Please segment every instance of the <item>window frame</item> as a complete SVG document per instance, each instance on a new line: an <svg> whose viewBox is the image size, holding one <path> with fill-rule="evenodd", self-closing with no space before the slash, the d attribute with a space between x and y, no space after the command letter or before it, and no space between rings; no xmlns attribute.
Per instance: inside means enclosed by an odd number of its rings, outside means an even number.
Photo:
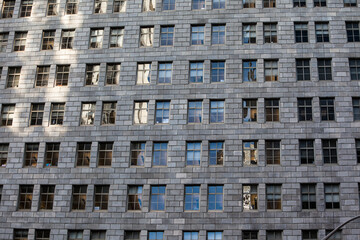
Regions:
<svg viewBox="0 0 360 240"><path fill-rule="evenodd" d="M116 125L117 103L118 102L103 102L102 105L102 112L101 121L101 125Z"/></svg>
<svg viewBox="0 0 360 240"><path fill-rule="evenodd" d="M167 100L159 100L161 101L156 101L155 106L155 124L169 124L170 122L170 121L171 101ZM160 115L160 116L158 115L159 113ZM168 104L168 108L167 106Z"/></svg>
<svg viewBox="0 0 360 240"><path fill-rule="evenodd" d="M94 211L106 211L108 210L109 202L110 189L110 185L95 185L94 188Z"/></svg>
<svg viewBox="0 0 360 240"><path fill-rule="evenodd" d="M184 188L184 212L192 212L190 211L198 212L200 211L201 193L201 185L185 185ZM189 208L188 210L186 206L189 205L190 204L190 210ZM198 190L194 192L194 188L198 188ZM187 199L190 200L190 203L187 201ZM190 196L188 199L187 196ZM189 188L188 190L186 189ZM191 189L191 193L190 191Z"/></svg>
<svg viewBox="0 0 360 240"><path fill-rule="evenodd" d="M133 125L144 125L148 124L149 108L149 102L147 101L134 101L133 120Z"/></svg>
<svg viewBox="0 0 360 240"><path fill-rule="evenodd" d="M30 113L29 122L29 126L42 126L44 118L45 107L45 103L31 103Z"/></svg>
<svg viewBox="0 0 360 240"><path fill-rule="evenodd" d="M55 197L55 192L56 186L54 185L41 185L40 188L39 207L39 211L44 211L53 210L54 199Z"/></svg>
<svg viewBox="0 0 360 240"><path fill-rule="evenodd" d="M131 142L130 145L130 167L143 167L145 166L146 154L146 143L145 141L141 141L139 142ZM141 158L139 161L139 157ZM136 163L135 165L135 161L136 159ZM136 158L134 157L135 155L136 157Z"/></svg>
<svg viewBox="0 0 360 240"><path fill-rule="evenodd" d="M309 35L308 22L294 22L294 35L295 43L308 43L309 41ZM305 25L306 27L306 28L304 27Z"/></svg>
<svg viewBox="0 0 360 240"><path fill-rule="evenodd" d="M209 185L208 188L208 211L211 212L224 211L224 194L225 196L224 189L224 185ZM215 196L214 201L215 202L211 201L212 197L213 194ZM218 192L218 187L221 187L221 192ZM215 188L215 192L210 192L212 191L211 188ZM221 207L219 207L217 206L220 201L221 203ZM214 208L210 206L213 202L214 204ZM221 198L220 200L216 197L221 196Z"/></svg>
<svg viewBox="0 0 360 240"><path fill-rule="evenodd" d="M269 99L265 99L265 105L264 103L265 109L265 121L268 122L280 122L280 113L281 115L280 109L280 105L281 103L279 98L267 98ZM272 101L278 101L277 104ZM276 109L278 110L276 114ZM271 111L271 114L268 112ZM270 103L271 100L271 105ZM270 117L271 115L271 119Z"/></svg>
<svg viewBox="0 0 360 240"><path fill-rule="evenodd" d="M111 167L112 165L113 156L114 146L114 142L99 142L98 147L98 151L97 155L98 157L97 166L100 167Z"/></svg>
<svg viewBox="0 0 360 240"><path fill-rule="evenodd" d="M81 105L80 124L80 126L93 126L95 122L96 104L96 102L82 102ZM85 120L83 119L86 118Z"/></svg>
<svg viewBox="0 0 360 240"><path fill-rule="evenodd" d="M160 40L160 46L163 47L170 47L174 46L175 27L174 25L173 25L169 25L165 26L161 26L160 29L160 37L159 42ZM165 38L165 39L162 38L166 37ZM166 42L163 42L164 41Z"/></svg>
<svg viewBox="0 0 360 240"><path fill-rule="evenodd" d="M299 139L299 151L300 165L310 165L308 164L314 165L315 163L315 148L314 139ZM306 155L306 159L302 157ZM301 145L304 145L304 147L301 147ZM311 143L311 145L308 144ZM303 153L305 154L302 154Z"/></svg>
<svg viewBox="0 0 360 240"><path fill-rule="evenodd" d="M320 99L319 97L320 107L320 113L321 121L336 121L336 115L335 102L335 98L333 97L321 97ZM331 103L332 101L332 105Z"/></svg>
<svg viewBox="0 0 360 240"><path fill-rule="evenodd" d="M282 209L282 184L266 184L266 209L272 211L281 211ZM275 189L274 190L270 192L270 189L271 187ZM280 188L280 194L279 192L277 188ZM280 195L280 201L278 198Z"/></svg>
<svg viewBox="0 0 360 240"><path fill-rule="evenodd" d="M86 205L88 189L88 185L72 185L71 205L71 211L85 211L86 209Z"/></svg>
<svg viewBox="0 0 360 240"><path fill-rule="evenodd" d="M61 143L57 142L47 142L46 144L44 160L44 168L49 167L57 167L60 157L60 151Z"/></svg>
<svg viewBox="0 0 360 240"><path fill-rule="evenodd" d="M77 143L76 152L76 158L75 165L77 168L80 167L88 167L90 166L91 158L92 143L90 142L79 142Z"/></svg>
<svg viewBox="0 0 360 240"><path fill-rule="evenodd" d="M0 114L1 123L0 123L2 127L9 127L13 125L14 117L16 108L16 104L2 104L1 107L1 116ZM4 117L5 116L7 117Z"/></svg>

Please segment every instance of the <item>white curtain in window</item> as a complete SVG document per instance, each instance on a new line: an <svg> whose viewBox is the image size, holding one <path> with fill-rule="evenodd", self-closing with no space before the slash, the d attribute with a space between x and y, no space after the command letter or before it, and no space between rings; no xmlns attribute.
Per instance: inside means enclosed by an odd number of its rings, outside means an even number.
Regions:
<svg viewBox="0 0 360 240"><path fill-rule="evenodd" d="M151 11L155 11L155 9L156 1L154 0L143 0L143 10L144 12Z"/></svg>

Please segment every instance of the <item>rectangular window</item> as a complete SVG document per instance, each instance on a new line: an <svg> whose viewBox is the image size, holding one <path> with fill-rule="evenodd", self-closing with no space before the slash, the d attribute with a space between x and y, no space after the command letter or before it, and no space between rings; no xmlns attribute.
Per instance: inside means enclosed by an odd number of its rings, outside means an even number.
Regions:
<svg viewBox="0 0 360 240"><path fill-rule="evenodd" d="M263 7L266 8L276 8L276 0L263 0Z"/></svg>
<svg viewBox="0 0 360 240"><path fill-rule="evenodd" d="M15 0L5 0L3 1L2 12L2 18L12 18L13 16L14 9L15 5Z"/></svg>
<svg viewBox="0 0 360 240"><path fill-rule="evenodd" d="M137 68L137 81L136 83L137 85L150 84L151 78L151 63L138 63Z"/></svg>
<svg viewBox="0 0 360 240"><path fill-rule="evenodd" d="M265 81L278 81L278 60L265 60L264 63L265 77Z"/></svg>
<svg viewBox="0 0 360 240"><path fill-rule="evenodd" d="M277 43L277 23L264 23L264 42L267 43Z"/></svg>
<svg viewBox="0 0 360 240"><path fill-rule="evenodd" d="M329 42L329 30L328 23L315 23L315 29L317 42Z"/></svg>
<svg viewBox="0 0 360 240"><path fill-rule="evenodd" d="M171 84L172 78L172 64L171 62L169 63L159 63L158 76L158 83L161 84Z"/></svg>
<svg viewBox="0 0 360 240"><path fill-rule="evenodd" d="M326 0L314 0L314 7L326 7Z"/></svg>
<svg viewBox="0 0 360 240"><path fill-rule="evenodd" d="M32 0L21 0L20 9L20 17L30 17L31 15L32 8L33 2Z"/></svg>
<svg viewBox="0 0 360 240"><path fill-rule="evenodd" d="M222 211L223 209L223 186L221 185L216 185L214 186L209 186L208 195L208 210L211 211ZM213 239L215 239L214 237Z"/></svg>
<svg viewBox="0 0 360 240"><path fill-rule="evenodd" d="M357 0L344 0L344 7L356 7L357 5Z"/></svg>
<svg viewBox="0 0 360 240"><path fill-rule="evenodd" d="M360 42L360 37L359 22L346 22L346 26L347 36L348 42Z"/></svg>
<svg viewBox="0 0 360 240"><path fill-rule="evenodd" d="M145 156L146 151L145 146L146 148L146 143L144 142L132 142L131 145L131 166L144 166Z"/></svg>
<svg viewBox="0 0 360 240"><path fill-rule="evenodd" d="M203 62L191 62L190 65L190 77L189 82L192 83L202 83L203 81L203 75L204 71Z"/></svg>
<svg viewBox="0 0 360 240"><path fill-rule="evenodd" d="M59 156L60 147L60 143L46 143L45 161L45 167L56 167L58 166Z"/></svg>
<svg viewBox="0 0 360 240"><path fill-rule="evenodd" d="M43 119L44 109L45 104L43 103L36 103L31 104L30 122L30 126L37 126L35 125L41 126L42 124Z"/></svg>
<svg viewBox="0 0 360 240"><path fill-rule="evenodd" d="M27 240L28 238L28 229L14 229L14 239L12 240Z"/></svg>
<svg viewBox="0 0 360 240"><path fill-rule="evenodd" d="M266 240L282 240L282 231L280 230L267 230L266 233Z"/></svg>
<svg viewBox="0 0 360 240"><path fill-rule="evenodd" d="M153 46L154 28L155 27L140 27L140 47L151 47ZM150 1L152 0L148 0Z"/></svg>
<svg viewBox="0 0 360 240"><path fill-rule="evenodd" d="M95 185L94 202L94 209L95 211L102 210L107 210L108 208L109 190L110 186L108 185Z"/></svg>
<svg viewBox="0 0 360 240"><path fill-rule="evenodd" d="M195 26L191 26L191 45L204 45L205 33L205 26L203 25L197 25ZM195 1L203 1L201 0L192 0ZM205 0L204 0L204 4L205 2Z"/></svg>
<svg viewBox="0 0 360 240"><path fill-rule="evenodd" d="M124 238L124 240L140 240L140 231L125 231Z"/></svg>
<svg viewBox="0 0 360 240"><path fill-rule="evenodd" d="M308 42L308 23L294 23L295 35L295 42L297 43L301 43Z"/></svg>
<svg viewBox="0 0 360 240"><path fill-rule="evenodd" d="M65 9L66 15L68 15L77 14L78 12L78 0L66 0L66 4Z"/></svg>
<svg viewBox="0 0 360 240"><path fill-rule="evenodd" d="M192 0L192 9L195 10L205 9L205 0Z"/></svg>
<svg viewBox="0 0 360 240"><path fill-rule="evenodd" d="M185 232L184 230L183 235L183 239L186 240L198 240L199 238L199 232L195 232L193 231L191 232L187 231Z"/></svg>
<svg viewBox="0 0 360 240"><path fill-rule="evenodd" d="M162 3L162 10L165 11L175 10L175 6L176 0L163 0Z"/></svg>
<svg viewBox="0 0 360 240"><path fill-rule="evenodd" d="M225 102L222 100L211 100L210 103L210 123L224 123L225 106Z"/></svg>
<svg viewBox="0 0 360 240"><path fill-rule="evenodd" d="M90 240L105 240L106 238L106 230L91 230L90 233Z"/></svg>
<svg viewBox="0 0 360 240"><path fill-rule="evenodd" d="M212 25L212 44L215 45L225 44L225 40L226 26L224 25Z"/></svg>
<svg viewBox="0 0 360 240"><path fill-rule="evenodd" d="M316 240L318 239L317 235L318 237L318 231L316 230L302 230L302 240Z"/></svg>
<svg viewBox="0 0 360 240"><path fill-rule="evenodd" d="M50 66L37 66L37 68L35 84L36 87L44 87L48 85L48 83L50 72Z"/></svg>
<svg viewBox="0 0 360 240"><path fill-rule="evenodd" d="M27 36L27 32L15 32L14 40L14 44L13 51L25 51L26 41Z"/></svg>
<svg viewBox="0 0 360 240"><path fill-rule="evenodd" d="M339 184L324 184L325 194L325 205L326 209L340 209L340 193Z"/></svg>
<svg viewBox="0 0 360 240"><path fill-rule="evenodd" d="M81 120L80 125L94 125L95 111L95 109L96 103L92 102L94 103L82 103L81 116Z"/></svg>
<svg viewBox="0 0 360 240"><path fill-rule="evenodd" d="M334 98L320 98L321 119L323 121L334 121L335 119L335 113Z"/></svg>
<svg viewBox="0 0 360 240"><path fill-rule="evenodd" d="M257 99L243 99L243 110L242 108L243 114L243 121L246 122L256 122L257 120Z"/></svg>
<svg viewBox="0 0 360 240"><path fill-rule="evenodd" d="M158 124L168 124L169 122L170 105L170 101L157 101L156 104L156 110L155 123Z"/></svg>
<svg viewBox="0 0 360 240"><path fill-rule="evenodd" d="M248 24L243 24L243 44L256 44L256 23L250 23Z"/></svg>
<svg viewBox="0 0 360 240"><path fill-rule="evenodd" d="M55 185L41 185L40 194L40 209L43 210L52 210L53 208L54 199L55 189Z"/></svg>
<svg viewBox="0 0 360 240"><path fill-rule="evenodd" d="M279 140L266 140L265 143L266 159L266 163L269 165L280 165L280 146L281 144Z"/></svg>
<svg viewBox="0 0 360 240"><path fill-rule="evenodd" d="M0 166L2 167L6 167L8 156L8 154L9 144L0 144Z"/></svg>
<svg viewBox="0 0 360 240"><path fill-rule="evenodd" d="M242 236L243 236L242 240L258 240L258 230L243 230L242 232Z"/></svg>
<svg viewBox="0 0 360 240"><path fill-rule="evenodd" d="M306 7L306 0L293 0L293 7Z"/></svg>
<svg viewBox="0 0 360 240"><path fill-rule="evenodd" d="M266 185L266 197L267 209L270 210L281 210L281 185Z"/></svg>
<svg viewBox="0 0 360 240"><path fill-rule="evenodd" d="M98 166L100 167L111 166L112 161L113 149L113 142L101 142L103 143L99 143L98 154Z"/></svg>
<svg viewBox="0 0 360 240"><path fill-rule="evenodd" d="M316 209L316 184L301 184L301 193L302 209Z"/></svg>
<svg viewBox="0 0 360 240"><path fill-rule="evenodd" d="M57 0L48 0L47 9L47 16L57 16L58 14L58 5Z"/></svg>
<svg viewBox="0 0 360 240"><path fill-rule="evenodd" d="M15 104L4 104L2 105L1 114L1 126L12 126L13 122L14 115L15 111Z"/></svg>
<svg viewBox="0 0 360 240"><path fill-rule="evenodd" d="M50 230L38 229L36 229L35 232L35 240L50 240Z"/></svg>
<svg viewBox="0 0 360 240"><path fill-rule="evenodd" d="M199 204L200 206L200 185L187 185L189 186L185 186L185 211L199 211L200 209Z"/></svg>
<svg viewBox="0 0 360 240"><path fill-rule="evenodd" d="M37 143L26 143L25 146L24 164L25 167L36 167L37 165L38 158L39 144Z"/></svg>
<svg viewBox="0 0 360 240"><path fill-rule="evenodd" d="M134 105L134 124L147 124L148 114L148 102L144 102L146 101L142 102L135 102Z"/></svg>
<svg viewBox="0 0 360 240"><path fill-rule="evenodd" d="M89 86L94 85L98 85L99 79L100 68L100 64L87 64L86 67L86 80L85 85Z"/></svg>
<svg viewBox="0 0 360 240"><path fill-rule="evenodd" d="M317 60L318 64L318 68L319 80L332 80L332 69L331 65L332 60L330 59L319 59Z"/></svg>
<svg viewBox="0 0 360 240"><path fill-rule="evenodd" d="M257 210L258 208L258 189L257 185L243 185L243 209L246 210ZM251 239L253 238L248 238Z"/></svg>
<svg viewBox="0 0 360 240"><path fill-rule="evenodd" d="M256 82L257 79L256 74L256 65L257 61L255 60L244 60L243 63L243 81L246 82Z"/></svg>
<svg viewBox="0 0 360 240"><path fill-rule="evenodd" d="M302 140L299 140L300 158L301 165L302 164L314 164L314 140L311 140L306 139Z"/></svg>
<svg viewBox="0 0 360 240"><path fill-rule="evenodd" d="M349 59L350 73L350 79L353 80L360 80L360 59Z"/></svg>
<svg viewBox="0 0 360 240"><path fill-rule="evenodd" d="M72 198L72 210L85 210L86 204L87 185L73 185Z"/></svg>
<svg viewBox="0 0 360 240"><path fill-rule="evenodd" d="M335 139L323 139L322 142L323 158L324 164L333 164L337 163L337 140Z"/></svg>
<svg viewBox="0 0 360 240"><path fill-rule="evenodd" d="M68 233L68 240L83 240L83 230L69 230Z"/></svg>
<svg viewBox="0 0 360 240"><path fill-rule="evenodd" d="M279 120L279 104L280 100L278 99L265 99L265 107L266 117L266 121L273 122L278 122Z"/></svg>
<svg viewBox="0 0 360 240"><path fill-rule="evenodd" d="M150 210L153 211L164 211L165 209L165 204L166 190L166 186L151 186L150 206Z"/></svg>
<svg viewBox="0 0 360 240"><path fill-rule="evenodd" d="M357 163L360 164L360 139L356 139L355 142L356 140L356 151ZM2 154L4 151L1 151L2 148L1 147L3 145L0 145L0 155L1 156L2 156ZM5 150L5 151L6 157L7 155L7 150ZM0 158L0 159L4 159L1 157Z"/></svg>
<svg viewBox="0 0 360 240"><path fill-rule="evenodd" d="M143 12L150 12L155 11L156 5L156 1L154 0L143 0L143 6L142 8Z"/></svg>
<svg viewBox="0 0 360 240"><path fill-rule="evenodd" d="M209 165L212 166L222 166L224 161L224 142L220 141L222 142L209 142Z"/></svg>
<svg viewBox="0 0 360 240"><path fill-rule="evenodd" d="M153 148L153 166L166 166L167 164L167 151L168 143L166 142L155 142Z"/></svg>
<svg viewBox="0 0 360 240"><path fill-rule="evenodd" d="M148 240L163 240L163 232L161 231L149 231L148 236Z"/></svg>
<svg viewBox="0 0 360 240"><path fill-rule="evenodd" d="M243 165L246 166L257 165L258 161L258 156L257 141L243 141Z"/></svg>
<svg viewBox="0 0 360 240"><path fill-rule="evenodd" d="M123 45L124 32L124 28L111 28L110 31L110 48L121 48Z"/></svg>
<svg viewBox="0 0 360 240"><path fill-rule="evenodd" d="M214 83L224 82L225 80L225 61L211 61L211 82Z"/></svg>
<svg viewBox="0 0 360 240"><path fill-rule="evenodd" d="M55 30L45 30L47 31L43 31L42 40L42 50L53 50L54 46L55 36Z"/></svg>
<svg viewBox="0 0 360 240"><path fill-rule="evenodd" d="M104 29L102 28L100 29L91 29L90 34L90 49L97 49L102 48L103 41L103 37Z"/></svg>
<svg viewBox="0 0 360 240"><path fill-rule="evenodd" d="M202 103L201 99L200 101L194 100L196 101L189 101L188 104L188 123L202 123Z"/></svg>
<svg viewBox="0 0 360 240"><path fill-rule="evenodd" d="M128 1L124 0L114 0L114 13L117 13L126 12L126 2Z"/></svg>
<svg viewBox="0 0 360 240"><path fill-rule="evenodd" d="M76 166L78 167L87 167L90 165L91 147L92 142L85 142L83 143L77 143L77 147Z"/></svg>
<svg viewBox="0 0 360 240"><path fill-rule="evenodd" d="M312 99L310 98L299 98L298 101L298 117L299 121L312 121Z"/></svg>
<svg viewBox="0 0 360 240"><path fill-rule="evenodd" d="M21 71L21 67L8 67L8 71L7 82L6 86L7 88L11 88L18 87L20 78Z"/></svg>
<svg viewBox="0 0 360 240"><path fill-rule="evenodd" d="M114 63L110 64L107 64L106 81L106 85L115 85L119 84L120 77L120 73L121 65L119 64Z"/></svg>
<svg viewBox="0 0 360 240"><path fill-rule="evenodd" d="M56 68L56 74L55 85L58 86L67 86L68 84L69 77L70 71L70 65L57 65Z"/></svg>
<svg viewBox="0 0 360 240"><path fill-rule="evenodd" d="M0 33L0 52L6 52L7 45L8 41L8 38L9 34L7 33Z"/></svg>
<svg viewBox="0 0 360 240"><path fill-rule="evenodd" d="M142 196L143 186L129 186L128 189L128 200L127 198L128 204L128 210L133 211L140 210L141 212L142 204Z"/></svg>
<svg viewBox="0 0 360 240"><path fill-rule="evenodd" d="M243 8L255 8L256 6L256 1L254 0L243 0Z"/></svg>
<svg viewBox="0 0 360 240"><path fill-rule="evenodd" d="M221 240L223 239L223 235L222 232L218 231L216 232L207 232L207 240Z"/></svg>
<svg viewBox="0 0 360 240"><path fill-rule="evenodd" d="M215 9L225 9L225 0L212 0L212 8Z"/></svg>
<svg viewBox="0 0 360 240"><path fill-rule="evenodd" d="M19 200L18 209L21 210L29 210L31 209L33 194L33 185L20 185L19 190Z"/></svg>
<svg viewBox="0 0 360 240"><path fill-rule="evenodd" d="M174 26L167 26L165 27L161 27L160 38L160 46L173 46L174 36Z"/></svg>
<svg viewBox="0 0 360 240"><path fill-rule="evenodd" d="M73 29L69 29L71 30L62 30L61 39L61 49L73 49L73 45L75 36L75 30Z"/></svg>
<svg viewBox="0 0 360 240"><path fill-rule="evenodd" d="M116 102L103 102L102 113L102 125L108 125L115 124L116 116Z"/></svg>
<svg viewBox="0 0 360 240"><path fill-rule="evenodd" d="M189 166L200 166L201 156L201 142L187 142L186 151L186 165Z"/></svg>
<svg viewBox="0 0 360 240"><path fill-rule="evenodd" d="M310 60L308 59L296 59L296 67L297 81L305 81L310 80Z"/></svg>
<svg viewBox="0 0 360 240"><path fill-rule="evenodd" d="M51 106L50 121L50 125L63 125L65 110L65 103L52 103Z"/></svg>
<svg viewBox="0 0 360 240"><path fill-rule="evenodd" d="M95 0L94 3L94 14L99 14L106 13L107 3L105 0Z"/></svg>

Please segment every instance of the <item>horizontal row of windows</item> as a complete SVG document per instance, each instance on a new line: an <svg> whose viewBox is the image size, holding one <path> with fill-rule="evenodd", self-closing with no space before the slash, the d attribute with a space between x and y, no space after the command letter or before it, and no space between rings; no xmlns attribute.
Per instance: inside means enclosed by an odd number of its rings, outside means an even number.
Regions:
<svg viewBox="0 0 360 240"><path fill-rule="evenodd" d="M256 59L242 61L242 82L256 82L258 79L257 71L263 71L264 75L264 80L268 82L279 81L279 60L273 59L265 59L263 68L259 69ZM188 76L189 84L204 83L206 70L204 61L189 61L189 71ZM210 62L210 83L223 83L226 79L226 61L222 60L214 60ZM317 58L317 76L320 81L333 81L332 58ZM151 75L153 75L152 62L142 62L137 64L136 85L146 85L152 83ZM34 87L44 87L48 86L51 79L52 71L51 65L40 65L36 67ZM157 77L157 84L171 84L173 76L173 62L158 62ZM311 72L310 59L296 59L296 77L297 81L310 81L314 71ZM120 84L121 63L106 63L105 85L116 85ZM95 86L99 85L101 64L86 64L85 79L84 86ZM56 65L54 80L54 86L68 86L70 78L70 65ZM19 87L21 76L22 66L9 66L7 70L6 84L6 88L15 88ZM360 80L360 59L349 59L350 80ZM0 77L2 72L2 67L0 67ZM286 67L286 71L290 70Z"/></svg>
<svg viewBox="0 0 360 240"><path fill-rule="evenodd" d="M282 199L287 198L283 193L282 184L264 184L261 188L265 187L264 194L258 194L259 187L258 184L242 184L242 203L243 211L258 211L258 205L262 206L266 206L266 210L282 210ZM127 185L127 211L144 211L143 205L146 197L148 201L150 211L166 211L167 193L167 185L151 185L144 196L144 185ZM87 199L89 196L88 185L73 185L70 208L71 211L84 211L88 209L88 205L93 205L93 211L109 211L109 199L112 193L110 185L93 185L93 194L91 204ZM39 199L38 210L52 210L56 203L55 185L40 185L40 191L34 191L34 185L20 185L19 188L17 209L20 211L35 209L33 198L34 193L39 192ZM223 211L225 207L224 203L228 197L223 185L213 185L209 184L206 186L207 204L207 211ZM185 185L183 191L184 211L200 211L200 202L205 200L201 197L205 191L205 186L197 185ZM316 210L319 200L319 186L315 183L305 183L299 185L302 210ZM322 185L323 187L323 198L325 209L340 209L341 184L337 183L326 183ZM360 191L360 183L358 187ZM260 203L264 200L264 204ZM1 186L1 192L3 187Z"/></svg>
<svg viewBox="0 0 360 240"><path fill-rule="evenodd" d="M199 124L204 123L204 105L203 100L188 100L187 107L187 124ZM171 100L161 100L155 102L154 117L154 124L170 124L171 114ZM335 98L331 97L319 98L319 109L321 121L336 121ZM266 122L280 122L280 99L276 98L272 99L264 99L264 108L263 117ZM242 99L242 123L253 122L258 122L258 99ZM149 101L134 101L133 108L133 123L134 125L149 124ZM209 105L209 123L225 123L225 109L226 101L220 99L218 100L210 100ZM117 102L102 102L101 119L101 125L115 125L117 117ZM298 98L298 121L313 121L313 98ZM96 102L81 102L80 125L95 125ZM31 103L29 121L29 126L43 126L45 115L45 103ZM65 118L65 103L51 103L48 121L49 125L63 125ZM0 126L12 126L16 110L16 104L2 104L1 109ZM353 121L360 121L360 98L353 98Z"/></svg>
<svg viewBox="0 0 360 240"><path fill-rule="evenodd" d="M209 166L223 166L225 161L225 141L211 141L204 143L201 141L186 141L185 160L187 166L201 167L200 166L206 156ZM155 142L136 141L130 143L130 151L129 155L130 161L130 167L145 167L146 156L151 154L151 163L152 167L167 167L169 159L169 141ZM268 165L280 165L282 156L281 140L265 140L265 145L258 149L258 140L242 140L242 166L257 166L259 161L263 161ZM101 167L111 167L113 162L114 142L100 142L97 144L90 142L78 142L74 153L75 163L75 167L89 167L92 159L96 158L96 166ZM57 167L61 159L60 154L60 142L47 142L45 148L40 150L40 143L25 143L23 163L23 167L37 167L39 162L43 162L43 167ZM315 139L300 139L298 143L300 165L307 164L315 165ZM338 164L338 143L337 139L321 139L322 160L324 164ZM0 143L0 163L3 168L8 164L9 143ZM360 165L360 139L355 140L356 157L355 161ZM93 157L92 149L97 145L97 156ZM259 158L259 149L265 153L261 160ZM203 144L207 144L208 150L204 149ZM148 154L150 144L152 152ZM39 161L39 155L44 157L40 157L41 161Z"/></svg>
<svg viewBox="0 0 360 240"><path fill-rule="evenodd" d="M242 23L242 40L243 44L257 44L257 23ZM211 45L217 45L226 44L226 24L213 24L211 28ZM152 47L154 42L154 26L140 26L140 38L139 43L140 47ZM309 42L308 31L308 22L294 22L294 37L296 43L305 43ZM161 46L174 46L175 26L161 26L159 40ZM90 28L89 49L95 49L103 48L104 28ZM264 43L277 43L278 39L278 23L264 23L263 30ZM109 48L121 48L123 45L124 31L124 27L112 27L110 30ZM315 34L317 42L330 42L330 31L328 22L315 22ZM205 45L205 25L191 25L191 45ZM75 29L66 29L61 31L60 49L73 49L75 38ZM54 50L56 30L43 30L42 37L41 50ZM359 22L346 22L347 42L360 42L360 37ZM13 51L25 51L27 38L27 32L15 32L13 43ZM8 44L9 33L4 32L0 34L0 52L5 52Z"/></svg>
<svg viewBox="0 0 360 240"><path fill-rule="evenodd" d="M12 18L14 14L16 0L4 0L1 13L1 18ZM33 0L21 0L20 4L19 13L18 12L19 17L31 17L33 5ZM47 0L46 16L58 16L60 4L58 0ZM66 0L65 7L65 15L69 15L78 14L79 6L80 5L79 0ZM93 11L94 14L105 14L108 10L108 1L104 0L94 0ZM126 12L127 4L127 0L113 0L112 3L112 12L117 13ZM143 0L141 8L143 12L152 12L156 11L156 0ZM191 8L194 10L202 10L206 9L206 0L191 0ZM162 11L168 11L175 10L176 0L162 0ZM210 0L212 9L226 9L226 0ZM276 8L276 0L262 0L262 8ZM243 8L256 8L256 0L243 0ZM327 0L313 0L313 7L327 7ZM344 7L357 7L357 0L343 0ZM293 7L306 7L306 0L293 0Z"/></svg>
<svg viewBox="0 0 360 240"><path fill-rule="evenodd" d="M206 235L201 237L200 231L189 230L189 231L184 230L182 233L182 240L197 240L201 239L212 240L220 240L227 239L226 234L222 231L216 230L206 231ZM90 238L86 238L85 231L87 230L72 229L74 230L68 230L66 240L81 240L85 239L96 240L107 240L107 230L90 230ZM315 240L319 239L320 231L314 229L301 230L301 240ZM241 230L241 240L256 240L260 239L259 232L261 231L252 229L253 230ZM166 231L149 231L146 232L147 240L163 240L167 239ZM51 240L51 229L35 229L35 240ZM283 240L283 230L277 230L265 230L266 236L266 240ZM13 229L13 240L28 240L29 233L29 229ZM141 231L125 230L123 240L138 240L143 239ZM334 240L341 240L342 232L343 231L339 230L329 239ZM329 229L325 231L326 236L333 230ZM234 238L234 235L230 236Z"/></svg>

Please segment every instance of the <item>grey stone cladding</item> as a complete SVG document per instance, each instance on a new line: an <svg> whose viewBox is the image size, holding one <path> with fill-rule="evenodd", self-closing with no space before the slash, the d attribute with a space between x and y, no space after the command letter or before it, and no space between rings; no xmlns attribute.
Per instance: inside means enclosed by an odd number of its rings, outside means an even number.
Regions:
<svg viewBox="0 0 360 240"><path fill-rule="evenodd" d="M291 0L276 0L276 8L263 8L262 0L256 0L256 8L243 8L241 0L226 0L226 9L213 10L211 0L206 0L206 10L192 10L190 0L176 0L176 11L162 11L162 1L156 0L156 12L142 12L142 0L128 0L125 13L112 13L113 1L107 0L107 13L93 14L94 2L90 0L80 0L78 15L65 15L65 0L59 0L59 16L46 16L47 0L34 0L31 17L19 18L20 0L16 0L13 18L0 19L0 32L9 32L7 50L0 54L1 77L0 82L0 105L16 103L13 126L0 127L0 143L10 143L6 167L0 168L0 183L3 187L0 208L0 239L13 239L14 229L29 229L28 239L35 240L35 229L51 229L51 240L68 239L68 230L79 229L84 230L84 240L90 240L90 230L106 230L106 240L124 239L124 230L141 230L141 240L148 239L148 231L156 230L163 231L165 240L179 240L183 238L183 231L199 231L199 239L207 240L207 231L223 231L223 239L242 240L242 230L259 230L258 239L266 240L266 230L282 230L282 240L302 240L302 230L317 229L319 239L325 236L325 230L333 228L353 216L360 214L359 190L360 166L357 162L355 140L360 138L360 121L354 121L352 97L360 97L360 81L350 81L349 58L360 58L360 42L347 42L345 22L360 22L360 3L355 7L344 7L343 0L327 0L327 7L314 7L313 1L307 0L307 8L294 8ZM150 186L159 184L166 185L166 211L149 211ZM184 186L193 184L200 185L200 211L184 212ZM127 191L129 185L143 185L143 206L140 212L127 211ZM208 185L220 184L224 186L223 211L208 211ZM242 189L244 184L258 184L258 211L243 210ZM302 210L300 185L304 183L316 183L316 210ZM266 184L281 184L282 210L268 210L266 206ZM340 209L325 209L324 186L328 183L340 183ZM94 211L94 185L110 184L108 211ZM265 140L281 140L281 165L267 165L265 159ZM258 140L258 166L243 166L243 140ZM53 211L39 211L40 185L56 185ZM85 211L71 211L72 185L88 185ZM144 167L130 167L130 144L137 141L147 142ZM153 143L157 141L168 141L168 158L166 167L152 167ZM186 141L202 141L201 162L199 167L186 166ZM225 141L224 166L209 166L209 141ZM97 167L98 142L114 142L112 167ZM315 163L311 165L300 165L299 139L314 139ZM337 139L338 164L323 164L322 139ZM90 167L75 167L77 142L92 142ZM45 145L52 142L61 142L58 167L44 168ZM225 99L225 122L217 124L209 123L210 100ZM203 118L201 124L187 124L188 100L203 100ZM34 184L32 204L29 211L18 211L19 185ZM313 98L313 121L298 122L297 98ZM243 122L242 99L258 99L258 121L253 123ZM335 121L320 121L320 97L335 97ZM80 126L81 102L97 102L94 126ZM265 122L265 100L269 98L280 98L280 122ZM224 83L210 83L210 63L214 60L226 60L226 75ZM155 103L159 100L171 100L169 124L155 124ZM117 101L116 125L101 125L102 102ZM63 126L50 126L50 107L53 102L66 102ZM37 167L24 167L24 151L26 143L40 143ZM148 123L141 125L133 124L134 101L148 101ZM199 84L189 84L189 65L191 61L204 61L204 82ZM119 85L105 86L106 63L121 63L121 71ZM149 85L136 85L137 63L152 62L151 81ZM332 79L328 81L318 81L317 58L332 58ZM29 126L30 109L31 103L45 103L43 126ZM99 86L85 86L85 64L100 63ZM278 82L266 82L264 78L264 62L268 59L278 59L279 78ZM311 81L296 81L296 59L310 59ZM243 60L257 60L257 82L243 82L242 64ZM54 87L56 65L71 64L68 86ZM157 84L159 62L172 62L172 84ZM215 24L226 24L226 42L222 45L211 45L211 26ZM139 47L140 26L155 26L153 47ZM125 27L123 48L109 48L110 27ZM48 87L35 87L36 66L51 65ZM278 43L264 43L263 23L278 22ZM160 26L175 26L174 46L160 47ZM308 22L309 43L295 43L294 22ZM316 43L315 22L329 22L330 43ZM242 27L243 23L256 23L256 44L242 44ZM6 88L8 67L23 66L18 88ZM191 46L191 25L205 25L205 44L198 46ZM104 28L103 48L89 49L90 28ZM74 49L60 50L60 41L62 29L75 29ZM342 240L360 240L360 225L358 220L342 229ZM54 50L41 50L42 30L56 30ZM13 52L14 32L27 31L26 49L22 52Z"/></svg>

